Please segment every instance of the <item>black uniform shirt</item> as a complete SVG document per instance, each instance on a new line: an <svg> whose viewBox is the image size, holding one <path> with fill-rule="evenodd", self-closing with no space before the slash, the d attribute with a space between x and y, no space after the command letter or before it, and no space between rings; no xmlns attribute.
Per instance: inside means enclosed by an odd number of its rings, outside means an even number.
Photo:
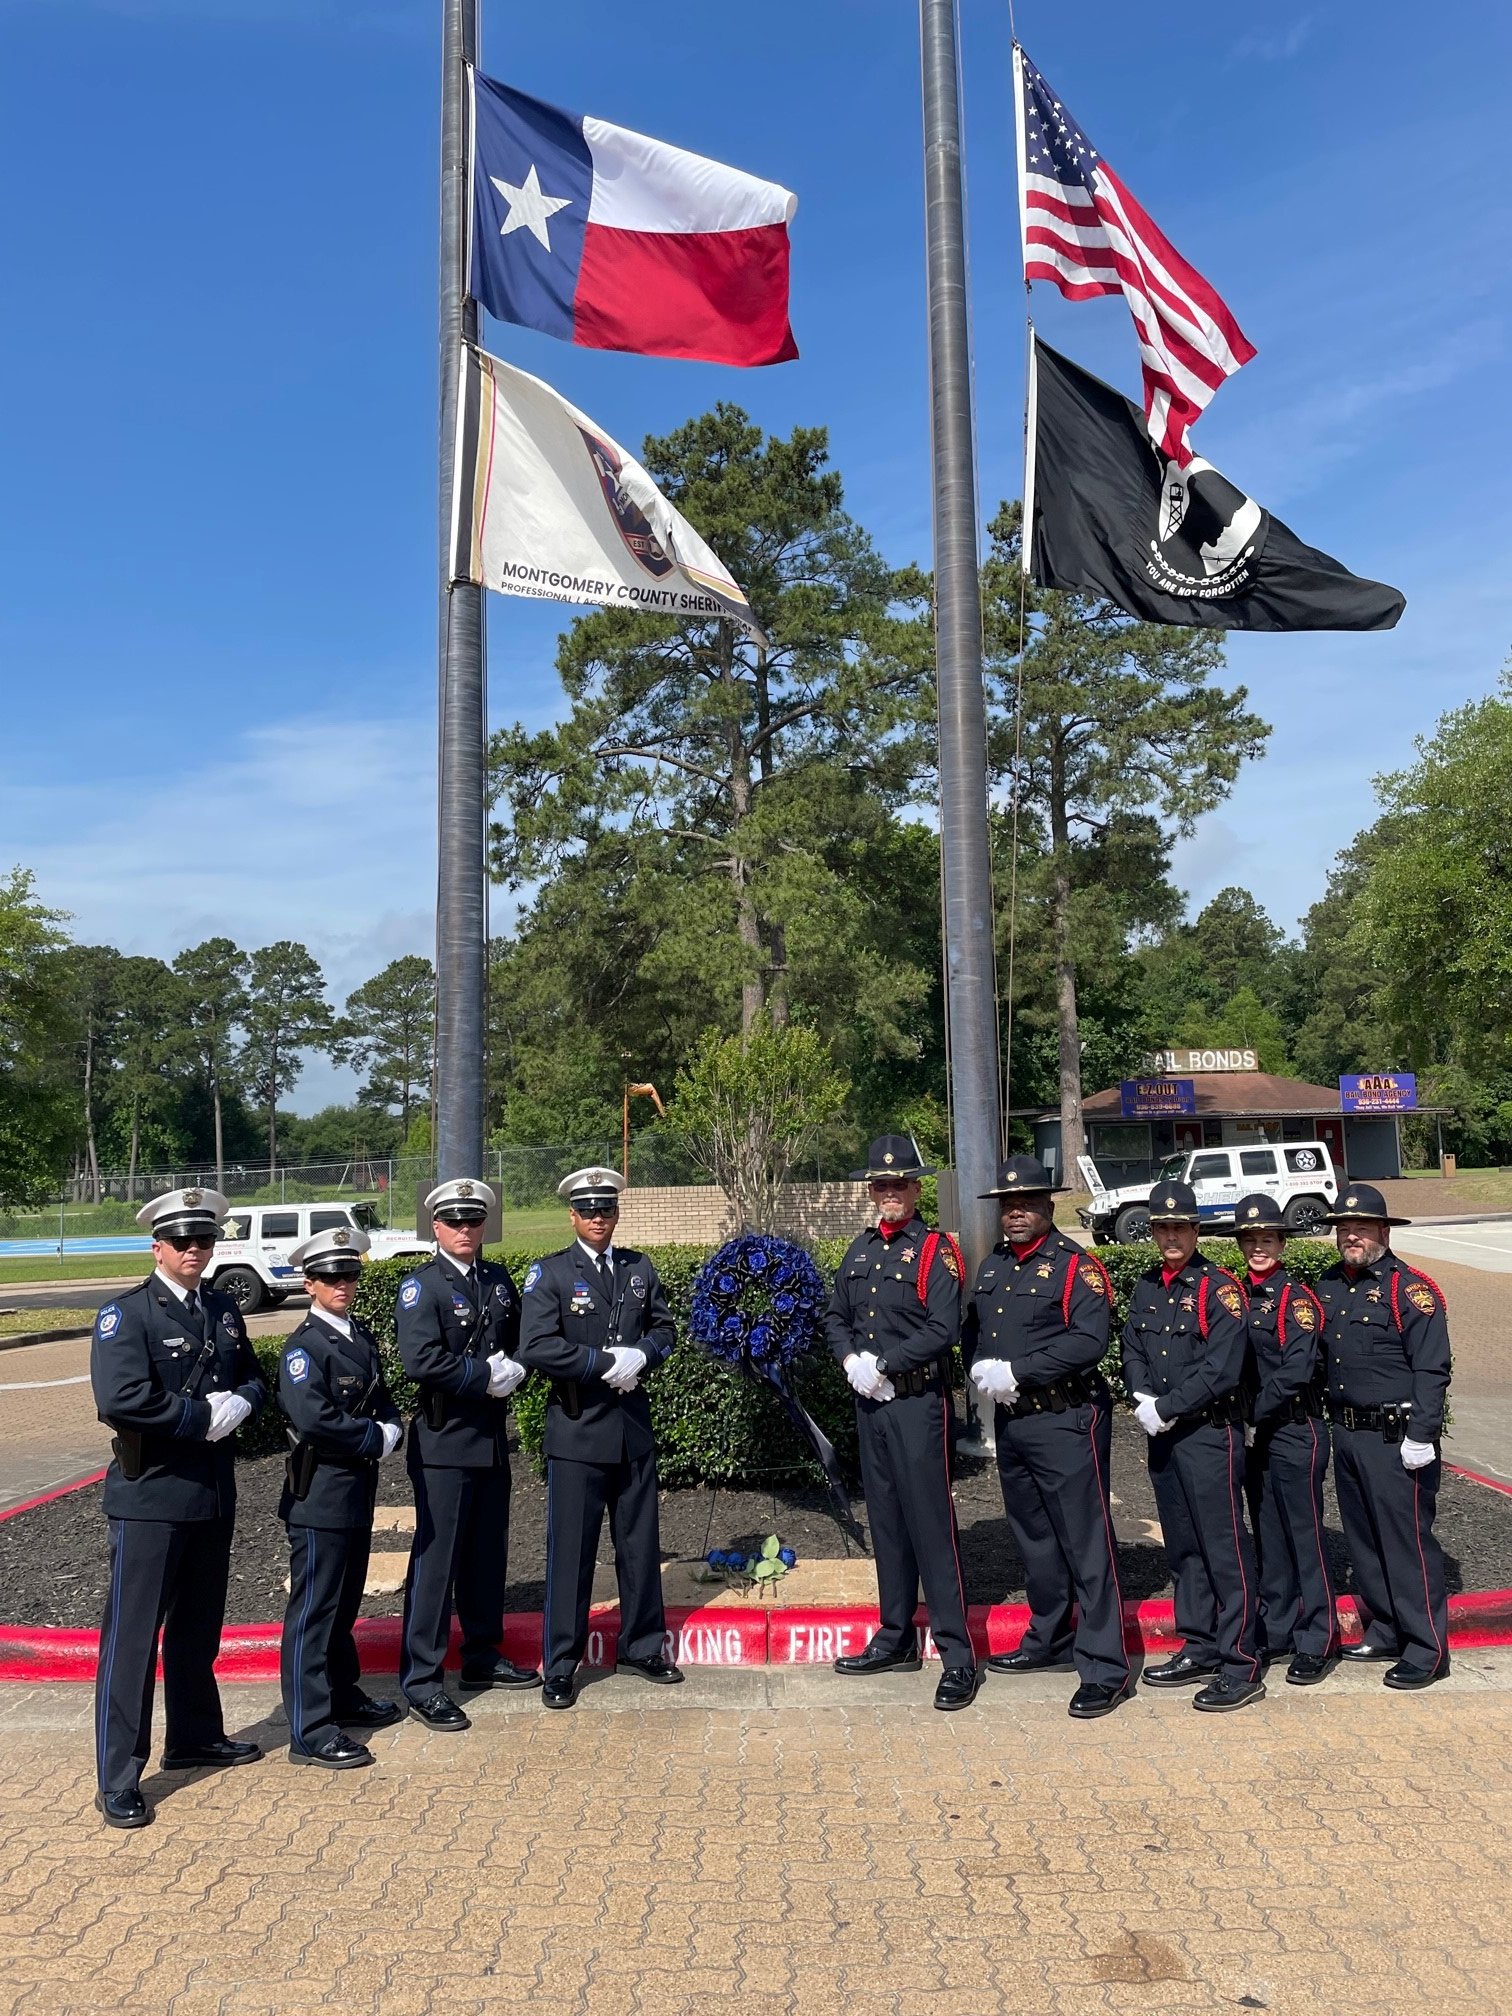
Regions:
<svg viewBox="0 0 1512 2016"><path fill-rule="evenodd" d="M1239 1388L1244 1373L1247 1348L1247 1325L1243 1293L1232 1275L1197 1251L1169 1284L1159 1263L1141 1275L1135 1283L1122 1336L1124 1376L1129 1393L1144 1392L1155 1398L1158 1415L1168 1422L1196 1413Z"/></svg>
<svg viewBox="0 0 1512 2016"><path fill-rule="evenodd" d="M142 1475L129 1481L114 1460L105 1477L104 1510L109 1518L194 1522L232 1516L235 1506L234 1437L206 1441L212 1417L208 1397L212 1392L241 1394L255 1412L269 1397L239 1311L230 1297L212 1290L197 1290L201 1313L196 1321L162 1278L156 1274L98 1310L91 1348L91 1382L98 1414L109 1426L144 1436Z"/></svg>
<svg viewBox="0 0 1512 2016"><path fill-rule="evenodd" d="M1407 1430L1409 1438L1428 1443L1441 1435L1450 1371L1450 1345L1444 1299L1436 1284L1388 1250L1375 1264L1355 1271L1337 1262L1320 1277L1315 1289L1324 1314L1327 1388L1330 1400L1362 1407L1411 1401Z"/></svg>
<svg viewBox="0 0 1512 2016"><path fill-rule="evenodd" d="M532 1265L524 1280L520 1358L526 1365L545 1373L553 1380L544 1434L547 1457L605 1465L654 1452L649 1402L644 1383L624 1395L603 1382L612 1345L638 1348L646 1354L648 1372L665 1361L675 1343L675 1327L657 1271L645 1256L634 1249L615 1247L612 1254L613 1286L604 1283L594 1262L577 1243ZM563 1407L562 1382L575 1382L580 1412L571 1418Z"/></svg>
<svg viewBox="0 0 1512 2016"><path fill-rule="evenodd" d="M432 1428L419 1413L412 1427L412 1449L422 1462L438 1467L485 1468L507 1466L507 1400L488 1398L489 1369L485 1360L495 1352L517 1356L520 1320L520 1300L507 1266L478 1258L469 1277L437 1255L402 1282L396 1304L396 1338L402 1364L411 1378L448 1396L448 1417L443 1428Z"/></svg>
<svg viewBox="0 0 1512 2016"><path fill-rule="evenodd" d="M296 1501L285 1485L278 1516L292 1526L326 1529L370 1530L372 1522L379 1463L385 1450L380 1422L399 1424L399 1413L382 1379L378 1346L371 1333L354 1320L346 1338L314 1310L287 1341L279 1368L279 1403L296 1433L316 1445L320 1458L307 1497Z"/></svg>
<svg viewBox="0 0 1512 2016"><path fill-rule="evenodd" d="M874 1353L891 1371L906 1371L945 1359L961 1335L962 1289L954 1253L943 1235L933 1234L917 1213L889 1240L874 1225L850 1244L837 1273L826 1313L826 1338L840 1363L853 1353ZM927 1301L919 1296L919 1271L926 1240L938 1240L926 1282Z"/></svg>
<svg viewBox="0 0 1512 2016"><path fill-rule="evenodd" d="M1284 1264L1262 1277L1247 1276L1245 1284L1249 1306L1248 1333L1257 1388L1253 1405L1253 1420L1258 1425L1279 1417L1293 1399L1311 1388L1319 1369L1323 1319L1321 1308L1311 1290L1303 1283L1293 1280Z"/></svg>
<svg viewBox="0 0 1512 2016"><path fill-rule="evenodd" d="M1095 1370L1107 1352L1111 1315L1111 1286L1100 1262L1054 1228L1021 1256L1004 1240L980 1264L967 1317L962 1349L967 1360L996 1358L1009 1361L1020 1388L1045 1386L1067 1375Z"/></svg>

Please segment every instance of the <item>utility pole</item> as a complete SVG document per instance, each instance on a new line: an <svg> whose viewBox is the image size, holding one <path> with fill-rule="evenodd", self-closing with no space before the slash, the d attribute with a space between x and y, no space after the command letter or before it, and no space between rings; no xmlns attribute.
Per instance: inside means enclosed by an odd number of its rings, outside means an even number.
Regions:
<svg viewBox="0 0 1512 2016"><path fill-rule="evenodd" d="M999 1234L997 1207L977 1194L994 1185L1001 1144L998 1037L988 819L985 700L977 535L977 509L960 126L958 43L955 0L920 0L933 476L934 556L942 872L955 1171L960 1231L970 1279Z"/></svg>
<svg viewBox="0 0 1512 2016"><path fill-rule="evenodd" d="M480 1174L483 1156L483 1054L486 972L486 719L483 590L475 585L451 586L449 545L460 344L477 339L478 310L467 290L466 260L470 207L468 66L477 56L477 0L443 0L439 298L439 579L437 969L434 1172L437 1180Z"/></svg>

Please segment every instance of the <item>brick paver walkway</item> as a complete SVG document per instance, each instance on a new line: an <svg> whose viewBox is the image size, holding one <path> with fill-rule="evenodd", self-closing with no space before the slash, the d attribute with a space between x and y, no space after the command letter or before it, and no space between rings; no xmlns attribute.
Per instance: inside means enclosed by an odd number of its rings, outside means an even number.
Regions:
<svg viewBox="0 0 1512 2016"><path fill-rule="evenodd" d="M744 2010L880 2016L1268 2009L1286 2016L1453 2016L1512 2007L1512 1652L1463 1655L1452 1680L1425 1697L1390 1696L1367 1671L1305 1693L1278 1685L1263 1705L1228 1719L1196 1716L1185 1701L1149 1697L1100 1724L1068 1721L1065 1676L992 1681L974 1709L948 1718L929 1711L927 1675L856 1684L796 1673L707 1675L676 1691L605 1678L566 1716L490 1696L471 1735L441 1738L411 1724L378 1737L379 1766L344 1777L290 1769L281 1753L234 1773L147 1781L158 1822L136 1836L105 1833L90 1808L89 1696L81 1689L0 1689L0 2011L21 2016L100 2010L193 2016L304 2016L315 2010L429 2016L521 2006L573 2016L714 2016ZM235 1722L278 1741L267 1689L229 1690Z"/></svg>

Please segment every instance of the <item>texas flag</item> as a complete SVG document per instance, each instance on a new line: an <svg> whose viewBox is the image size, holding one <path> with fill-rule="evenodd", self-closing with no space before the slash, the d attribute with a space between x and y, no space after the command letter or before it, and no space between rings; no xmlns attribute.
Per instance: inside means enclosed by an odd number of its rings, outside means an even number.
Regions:
<svg viewBox="0 0 1512 2016"><path fill-rule="evenodd" d="M746 366L782 362L798 354L789 323L789 225L797 199L784 188L605 121L569 113L473 72L471 293L491 314L585 346Z"/></svg>

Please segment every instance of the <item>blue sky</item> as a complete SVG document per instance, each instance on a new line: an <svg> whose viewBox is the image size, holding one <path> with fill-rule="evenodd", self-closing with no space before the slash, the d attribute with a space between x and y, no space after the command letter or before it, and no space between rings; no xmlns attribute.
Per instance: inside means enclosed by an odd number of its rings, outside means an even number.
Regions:
<svg viewBox="0 0 1512 2016"><path fill-rule="evenodd" d="M163 956L215 930L252 945L295 935L317 950L338 999L392 956L429 946L433 903L435 204L439 0L0 0L0 170L3 174L0 485L0 867L25 862L80 935ZM1226 882L1245 881L1288 928L1320 891L1330 858L1371 815L1371 775L1399 764L1444 709L1491 690L1509 643L1508 197L1484 168L1506 116L1512 17L1496 6L1278 5L1264 20L1174 0L1159 13L1093 0L1073 10L1023 0L1019 32L1082 125L1182 251L1224 292L1260 356L1221 391L1195 436L1202 451L1314 543L1407 592L1407 616L1391 636L1231 639L1228 664L1274 727L1269 753L1177 856L1194 907ZM485 3L483 65L521 88L735 162L798 191L793 268L799 362L758 373L606 355L491 326L491 347L549 379L628 445L728 398L773 430L827 423L852 509L894 560L930 558L916 11L902 0L661 0L654 10L572 0L541 9ZM1020 485L1023 297L1017 262L1007 4L962 0L983 515ZM490 598L490 691L494 721L555 718L554 639L567 611ZM1137 393L1131 326L1120 303L1066 304L1037 287L1034 315L1048 339ZM295 1104L344 1095L351 1081L312 1063Z"/></svg>

